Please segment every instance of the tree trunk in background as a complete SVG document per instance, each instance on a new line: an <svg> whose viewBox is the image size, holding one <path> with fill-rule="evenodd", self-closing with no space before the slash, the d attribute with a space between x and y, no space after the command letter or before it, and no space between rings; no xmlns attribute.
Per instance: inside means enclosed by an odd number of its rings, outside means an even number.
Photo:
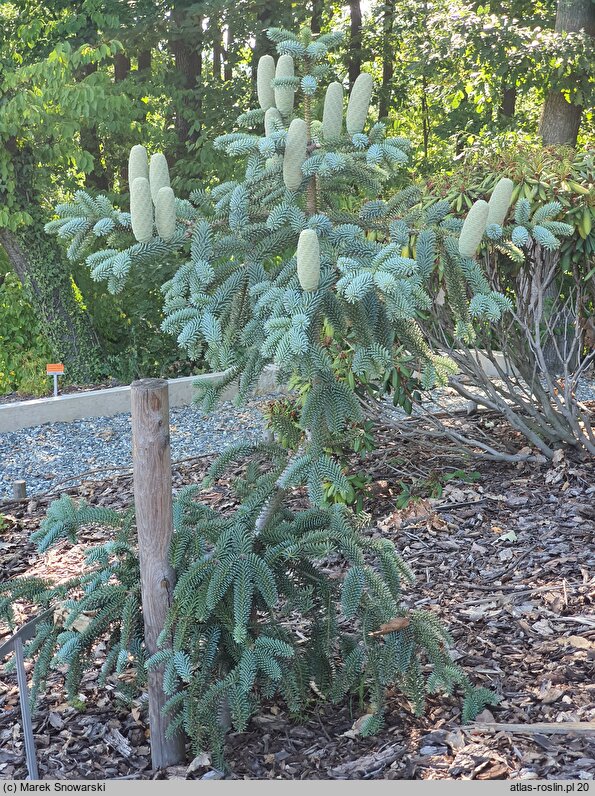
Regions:
<svg viewBox="0 0 595 796"><path fill-rule="evenodd" d="M213 39L213 48L212 52L213 66L212 65L214 79L221 82L222 76L221 71L223 50L221 25L219 19L213 17L210 22L211 32Z"/></svg>
<svg viewBox="0 0 595 796"><path fill-rule="evenodd" d="M150 49L146 49L148 50L143 50L138 53L138 72L150 72L151 68L152 60L152 53Z"/></svg>
<svg viewBox="0 0 595 796"><path fill-rule="evenodd" d="M582 111L582 105L568 103L560 90L552 88L545 101L540 122L539 132L545 145L566 145L575 146L580 126ZM595 36L595 3L591 0L558 0L555 28L556 33L569 32L576 32L583 29L591 36ZM574 77L574 82L578 85L581 75L577 73Z"/></svg>
<svg viewBox="0 0 595 796"><path fill-rule="evenodd" d="M468 136L464 128L464 123L462 123L457 130L454 137L455 141L455 151L456 155L460 155L464 150L468 140ZM468 118L469 97L464 86L462 86L461 91L463 95L460 101L458 111L463 113L463 118Z"/></svg>
<svg viewBox="0 0 595 796"><path fill-rule="evenodd" d="M422 78L421 114L422 116L422 131L424 156L427 160L428 155L430 132L430 116L429 107L427 99L427 94L428 82L425 73Z"/></svg>
<svg viewBox="0 0 595 796"><path fill-rule="evenodd" d="M96 126L90 118L85 125L85 120L81 120L80 135L80 143L81 147L92 155L94 160L93 171L85 176L85 184L86 188L99 192L105 192L109 190L109 183L108 174L103 161L100 140ZM82 80L94 73L97 72L97 64L87 64L80 68L79 73Z"/></svg>
<svg viewBox="0 0 595 796"><path fill-rule="evenodd" d="M516 105L517 91L515 87L508 86L504 85L501 97L501 104L499 110L499 115L509 120L513 118L515 113Z"/></svg>
<svg viewBox="0 0 595 796"><path fill-rule="evenodd" d="M228 82L232 80L233 76L233 67L232 62L230 56L230 50L229 45L224 51L223 75L224 81Z"/></svg>
<svg viewBox="0 0 595 796"><path fill-rule="evenodd" d="M394 56L392 42L392 34L394 23L395 0L385 0L383 14L383 40L382 63L382 85L380 90L379 103L379 117L383 118L388 116L391 99L391 83L394 72Z"/></svg>
<svg viewBox="0 0 595 796"><path fill-rule="evenodd" d="M360 0L350 0L349 4L350 12L350 16L349 65L349 78L350 86L352 86L361 70L362 56L362 16Z"/></svg>
<svg viewBox="0 0 595 796"><path fill-rule="evenodd" d="M66 378L81 382L88 382L94 378L101 355L98 341L93 329L90 317L77 301L73 288L70 269L59 246L44 233L39 219L37 223L16 233L0 228L0 244L5 251L11 265L22 284L28 287L35 308L42 322L42 331L49 341L53 355L66 366Z"/></svg>
<svg viewBox="0 0 595 796"><path fill-rule="evenodd" d="M274 15L274 11L275 7L267 0L259 4L256 19L256 25L255 44L252 59L252 77L254 84L256 80L256 72L259 60L262 55L271 54L277 57L275 45L268 38L266 32L267 28L279 25L278 20ZM229 44L232 40L230 36Z"/></svg>
<svg viewBox="0 0 595 796"><path fill-rule="evenodd" d="M311 27L312 32L316 34L320 33L322 26L324 5L323 0L313 0L312 4Z"/></svg>
<svg viewBox="0 0 595 796"><path fill-rule="evenodd" d="M117 83L121 82L129 76L131 68L131 59L124 53L117 53L114 58L114 82ZM103 156L106 163L106 169L113 173L117 173L120 189L120 191L126 190L128 177L128 165L127 160L118 161L114 164L110 158Z"/></svg>
<svg viewBox="0 0 595 796"><path fill-rule="evenodd" d="M130 72L131 64L130 58L125 53L119 52L114 57L114 82L120 82L127 78Z"/></svg>
<svg viewBox="0 0 595 796"><path fill-rule="evenodd" d="M190 135L191 119L199 119L201 106L199 92L199 84L202 73L202 18L188 20L188 12L184 9L180 9L173 12L173 20L175 28L168 43L174 58L178 89L182 90L182 95L178 101L176 111L176 128L180 145L184 147L190 138L195 139L198 133L197 129Z"/></svg>
<svg viewBox="0 0 595 796"><path fill-rule="evenodd" d="M230 14L225 21L227 43L222 52L223 58L223 77L224 81L231 81L233 76L233 30L231 26L231 21Z"/></svg>

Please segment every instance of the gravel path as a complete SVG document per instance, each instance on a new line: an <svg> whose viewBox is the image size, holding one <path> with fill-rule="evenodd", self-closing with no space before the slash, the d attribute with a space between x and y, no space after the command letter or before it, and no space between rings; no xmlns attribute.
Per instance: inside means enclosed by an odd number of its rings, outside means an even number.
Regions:
<svg viewBox="0 0 595 796"><path fill-rule="evenodd" d="M48 492L65 479L103 467L131 467L131 434L130 413L107 418L96 418L66 423L46 424L0 435L0 501L12 498L12 483L16 480L26 480L28 495ZM172 461L201 454L222 452L228 446L247 439L255 441L261 438L264 430L264 420L260 409L275 395L256 398L239 408L228 402L220 404L215 411L207 415L194 405L173 409L170 413ZM426 403L431 412L447 407L451 410L463 408L468 403L451 389L447 388L436 392L440 395L439 403ZM595 400L595 382L589 381L579 386L579 400ZM83 479L100 479L110 473L106 471L93 473ZM402 414L401 410L393 408L390 399L387 403L387 414ZM81 482L75 478L66 485L73 486Z"/></svg>
<svg viewBox="0 0 595 796"><path fill-rule="evenodd" d="M26 480L28 495L47 492L66 478L103 467L131 466L131 415L127 413L107 418L95 418L66 423L46 424L0 435L0 501L12 497L12 481ZM195 405L170 410L170 424L172 461L201 454L220 452L230 445L247 440L257 441L263 434L265 423L260 409L268 399L261 397L238 408L231 403L221 403L215 411L206 415ZM96 472L88 477L99 479L110 472ZM74 486L81 481L74 478L66 486Z"/></svg>
<svg viewBox="0 0 595 796"><path fill-rule="evenodd" d="M426 411L433 412L440 412L444 410L452 411L463 410L469 407L470 401L459 395L453 387L445 387L436 389L431 392L433 397L432 400L423 400L422 405ZM576 397L579 401L588 402L595 400L595 380L586 380L578 385L576 392ZM398 407L393 407L391 400L387 401L387 411L389 415L404 415L403 411ZM470 386L469 391L475 394L480 394L481 392L478 388ZM420 410L414 406L414 414L419 414ZM494 384L501 384L503 383L494 379Z"/></svg>

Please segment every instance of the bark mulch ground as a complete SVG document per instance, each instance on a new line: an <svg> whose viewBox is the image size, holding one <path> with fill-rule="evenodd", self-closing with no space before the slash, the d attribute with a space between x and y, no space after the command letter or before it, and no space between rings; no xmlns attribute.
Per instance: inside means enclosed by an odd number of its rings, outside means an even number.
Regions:
<svg viewBox="0 0 595 796"><path fill-rule="evenodd" d="M463 465L455 451L433 458L431 450L401 443L385 429L381 448L371 460L374 483L366 507L377 523L375 532L392 538L418 579L405 595L406 604L432 610L444 620L455 638L454 655L475 682L494 689L503 697L499 706L483 712L475 726L461 726L459 699L431 697L425 717L415 719L405 698L394 692L385 728L374 738L361 738L357 721L367 710L355 700L340 706L315 703L299 723L289 718L281 704L272 704L251 722L248 732L229 734L227 778L336 779L593 779L595 772L595 583L594 573L595 465L577 455L559 452L554 463L511 465L485 462ZM126 707L119 699L117 679L100 691L95 688L103 651L98 647L97 669L86 676L80 696L86 707L82 713L64 702L59 675L54 676L33 721L41 776L48 779L218 778L206 754L186 765L152 772L145 705L142 700ZM28 542L29 533L37 528L51 498L0 506L4 519L0 537L0 580L26 573L66 577L80 571L83 561L80 550L64 542L40 557ZM15 677L9 674L0 683L0 778L23 778L26 774ZM131 500L129 475L88 483L69 491L100 505L120 506ZM201 479L209 459L179 465L174 478L176 487ZM221 506L232 505L220 488L205 497ZM99 543L103 532L91 528L82 535L85 542ZM466 474L444 481L443 475L463 467ZM404 489L415 495L407 503Z"/></svg>

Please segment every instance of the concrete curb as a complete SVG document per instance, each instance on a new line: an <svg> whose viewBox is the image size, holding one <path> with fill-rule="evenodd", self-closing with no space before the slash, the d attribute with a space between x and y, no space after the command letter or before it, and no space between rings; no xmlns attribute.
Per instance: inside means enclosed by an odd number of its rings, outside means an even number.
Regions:
<svg viewBox="0 0 595 796"><path fill-rule="evenodd" d="M70 422L86 418L109 417L117 414L130 412L130 386L122 386L52 397L0 405L0 433L6 433L47 423L62 422ZM169 379L169 402L171 408L190 405L196 394L195 383L214 384L222 377L221 373ZM276 382L276 368L266 367L254 391L254 395L264 395L282 389ZM238 383L231 383L223 393L223 400L231 400L238 395Z"/></svg>
<svg viewBox="0 0 595 796"><path fill-rule="evenodd" d="M473 353L475 361L487 377L495 379L500 379L500 373L495 365L481 349L474 349ZM502 372L511 375L516 373L510 364L500 352L493 352L492 356Z"/></svg>
<svg viewBox="0 0 595 796"><path fill-rule="evenodd" d="M53 422L70 422L86 418L109 417L117 414L130 412L130 386L123 386L46 398L0 405L0 434ZM169 380L169 396L170 408L191 405L196 392L195 383L214 384L222 377L223 373L215 373ZM283 387L277 384L277 367L269 364L264 370L254 391L254 395L264 395L276 391L284 391ZM475 350L477 363L490 378L498 378L497 370L481 350ZM233 383L224 390L223 400L231 400L237 396L238 390L237 383ZM502 370L509 371L501 354L495 353Z"/></svg>

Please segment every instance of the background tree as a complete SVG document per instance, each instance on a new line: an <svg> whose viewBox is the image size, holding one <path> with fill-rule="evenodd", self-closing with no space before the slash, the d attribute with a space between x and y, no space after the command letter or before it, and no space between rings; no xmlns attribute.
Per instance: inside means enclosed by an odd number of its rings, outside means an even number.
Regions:
<svg viewBox="0 0 595 796"><path fill-rule="evenodd" d="M544 0L529 5L513 0L410 2L336 3L274 4L245 0L232 5L217 0L120 3L116 0L27 0L0 4L2 94L0 116L7 116L1 134L5 166L0 177L4 213L0 217L6 247L21 252L19 272L29 271L31 295L51 334L56 357L66 357L71 375L90 376L89 362L105 360L104 369L124 380L137 375L163 375L176 357L164 338L147 332L161 323L157 293L138 313L132 296L121 294L118 308L103 301L102 288L75 265L69 265L52 242L46 241L40 260L57 265L34 274L23 256L41 236L41 226L54 203L69 199L78 188L98 189L127 199L126 152L140 140L171 152L172 181L178 191L187 194L198 179L209 185L231 167L213 148L213 139L230 126L246 96L255 96L255 68L260 55L272 47L263 32L266 24L295 28L313 21L315 30L341 29L346 39L332 57L339 78L353 80L361 65L377 78L380 118L386 118L416 143L414 170L428 174L453 170L453 158L499 133L511 130L521 138L537 134L540 114L545 102L542 125L546 138L555 103L573 123L573 136L579 147L593 135L592 94L592 37L574 32L555 32L556 2ZM13 168L34 181L15 188ZM152 351L144 350L142 340L160 340ZM70 88L83 102L68 105ZM59 65L63 93L56 84ZM561 104L560 91L572 104Z"/></svg>
<svg viewBox="0 0 595 796"><path fill-rule="evenodd" d="M570 61L573 45L577 47L576 63L565 69L564 59L552 73L552 81L553 85L547 95L540 122L539 131L545 144L566 144L572 146L576 144L584 106L592 105L589 99L592 94L593 70L593 61L592 56L595 45L595 3L591 0L558 0L555 28L556 33L560 35L567 49L566 62ZM586 49L586 55L582 56L581 45ZM573 35L582 31L582 35ZM566 78L565 82L559 78Z"/></svg>

